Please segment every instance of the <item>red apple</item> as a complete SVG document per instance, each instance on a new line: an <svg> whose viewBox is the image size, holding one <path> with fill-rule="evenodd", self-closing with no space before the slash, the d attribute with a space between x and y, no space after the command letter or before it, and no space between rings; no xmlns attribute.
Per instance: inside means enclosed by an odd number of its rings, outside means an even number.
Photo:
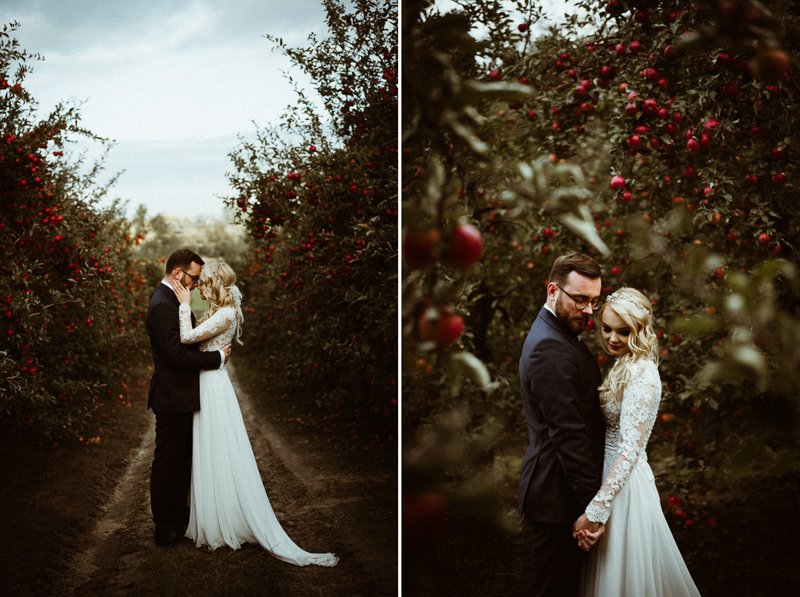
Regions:
<svg viewBox="0 0 800 597"><path fill-rule="evenodd" d="M785 51L775 48L771 48L757 47L754 59L749 62L751 71L755 78L767 81L772 81L785 80L788 76L790 65L790 59Z"/></svg>
<svg viewBox="0 0 800 597"><path fill-rule="evenodd" d="M413 269L421 269L436 263L436 249L440 239L440 233L438 229L434 227L420 230L407 230L403 237L402 248L403 257L407 265Z"/></svg>
<svg viewBox="0 0 800 597"><path fill-rule="evenodd" d="M404 493L402 503L402 517L403 537L408 539L410 544L429 548L431 542L437 539L441 532L445 520L447 504L443 494L430 490L420 494L412 494Z"/></svg>
<svg viewBox="0 0 800 597"><path fill-rule="evenodd" d="M621 175L616 175L611 178L610 184L610 188L617 190L621 189L626 185L625 180Z"/></svg>
<svg viewBox="0 0 800 597"><path fill-rule="evenodd" d="M420 316L417 321L417 329L419 337L422 341L426 341L435 342L439 348L447 348L458 340L464 332L464 323L462 317L453 313L449 307L445 307L441 309L431 308L426 309Z"/></svg>
<svg viewBox="0 0 800 597"><path fill-rule="evenodd" d="M658 110L658 104L656 100L652 98L649 98L644 101L642 105L642 109L646 112L652 114L656 113Z"/></svg>
<svg viewBox="0 0 800 597"><path fill-rule="evenodd" d="M608 0L605 6L605 10L609 15L614 16L619 16L624 12L625 8L620 0Z"/></svg>
<svg viewBox="0 0 800 597"><path fill-rule="evenodd" d="M480 260L483 247L483 240L480 232L478 228L470 224L458 224L450 234L447 243L447 247L443 255L443 261L448 265L455 268L465 270L471 267Z"/></svg>
<svg viewBox="0 0 800 597"><path fill-rule="evenodd" d="M770 149L770 155L772 158L777 160L786 157L786 146L775 146Z"/></svg>

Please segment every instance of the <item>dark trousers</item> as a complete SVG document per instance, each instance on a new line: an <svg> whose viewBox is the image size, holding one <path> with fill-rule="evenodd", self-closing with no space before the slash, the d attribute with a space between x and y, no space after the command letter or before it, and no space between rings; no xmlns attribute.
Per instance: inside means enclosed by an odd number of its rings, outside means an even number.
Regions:
<svg viewBox="0 0 800 597"><path fill-rule="evenodd" d="M156 442L150 480L151 507L157 533L173 529L182 533L188 523L189 515L189 507L188 503L191 478L193 413L156 413Z"/></svg>
<svg viewBox="0 0 800 597"><path fill-rule="evenodd" d="M533 562L532 595L538 597L574 597L578 595L578 586L581 570L586 554L577 546L577 542L572 537L572 523L558 523L529 521L533 537Z"/></svg>

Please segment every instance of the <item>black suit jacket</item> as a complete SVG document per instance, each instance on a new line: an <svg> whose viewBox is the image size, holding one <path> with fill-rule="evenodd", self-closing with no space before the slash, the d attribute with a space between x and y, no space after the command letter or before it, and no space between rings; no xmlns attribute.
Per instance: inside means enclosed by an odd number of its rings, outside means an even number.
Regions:
<svg viewBox="0 0 800 597"><path fill-rule="evenodd" d="M529 446L523 459L518 498L519 511L528 519L546 522L575 522L601 486L604 451L605 425L600 408L598 388L602 381L601 374L593 356L586 346L549 311L543 307L534 322L524 344L519 364L521 392L529 433Z"/></svg>
<svg viewBox="0 0 800 597"><path fill-rule="evenodd" d="M146 316L146 325L151 345L154 364L154 372L151 380L148 398L148 407L157 413L161 412L168 413L192 412L200 409L199 392L199 370L220 368L222 355L218 351L206 352L199 351L199 344L182 344L180 340L179 323L179 303L173 291L160 282L152 297Z"/></svg>

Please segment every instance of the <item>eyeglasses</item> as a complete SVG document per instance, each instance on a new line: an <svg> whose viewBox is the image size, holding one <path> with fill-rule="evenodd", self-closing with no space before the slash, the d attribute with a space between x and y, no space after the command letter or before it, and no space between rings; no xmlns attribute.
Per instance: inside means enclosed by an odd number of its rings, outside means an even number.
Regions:
<svg viewBox="0 0 800 597"><path fill-rule="evenodd" d="M579 310L585 309L589 305L591 305L592 311L597 311L602 304L603 300L599 297L592 299L588 299L582 296L576 297L571 294L556 284L554 284L557 288L563 292L573 300L575 304L575 308Z"/></svg>
<svg viewBox="0 0 800 597"><path fill-rule="evenodd" d="M189 276L195 283L198 283L200 277L199 276L195 276L186 271L182 269L181 271L185 274Z"/></svg>

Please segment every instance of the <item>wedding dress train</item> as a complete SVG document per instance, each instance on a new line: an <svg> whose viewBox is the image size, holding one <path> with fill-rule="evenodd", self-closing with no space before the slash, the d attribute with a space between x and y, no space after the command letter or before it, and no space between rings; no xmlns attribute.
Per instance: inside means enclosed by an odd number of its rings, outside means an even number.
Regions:
<svg viewBox="0 0 800 597"><path fill-rule="evenodd" d="M278 559L299 566L309 565L334 566L339 560L333 553L310 553L297 546L282 528L272 509L257 466L234 389L225 368L200 372L200 398L201 410L195 413L193 423L193 451L189 523L186 535L198 546L206 545L212 550L225 545L237 550L244 542L257 542ZM182 304L180 308L180 333L183 342L201 342L200 350L213 351L231 343L237 327L234 308L223 308L192 330L190 306Z"/></svg>

